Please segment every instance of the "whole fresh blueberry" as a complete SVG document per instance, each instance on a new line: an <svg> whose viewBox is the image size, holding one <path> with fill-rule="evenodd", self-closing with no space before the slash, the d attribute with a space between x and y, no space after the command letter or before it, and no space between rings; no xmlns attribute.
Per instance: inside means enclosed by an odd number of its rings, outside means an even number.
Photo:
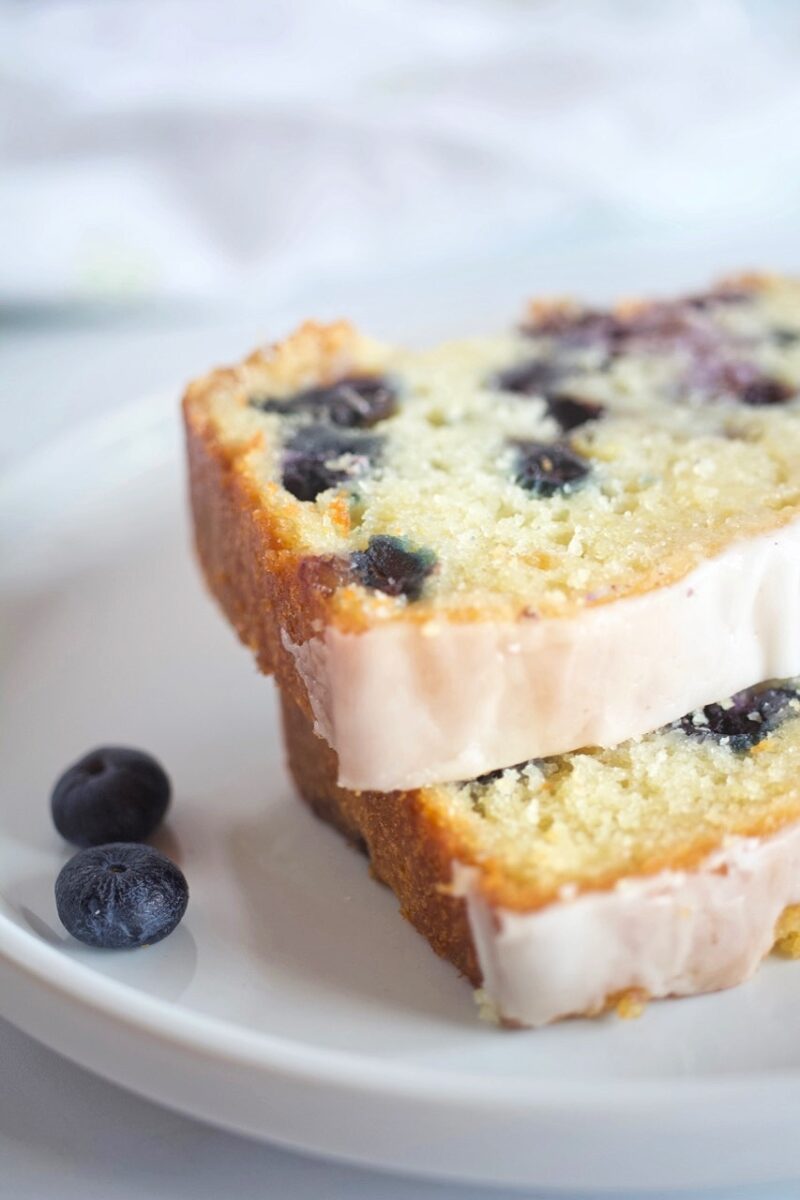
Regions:
<svg viewBox="0 0 800 1200"><path fill-rule="evenodd" d="M185 914L189 893L185 877L179 868L166 856L150 846L130 843L114 843L109 845L91 847L78 852L62 869L55 883L55 896L58 915L66 929L78 940L93 947L116 949L133 948L156 943L173 931Z"/></svg>
<svg viewBox="0 0 800 1200"><path fill-rule="evenodd" d="M332 385L310 388L285 399L252 399L251 404L262 411L291 416L308 415L317 419L327 419L336 426L351 428L368 428L393 415L397 407L397 398L395 389L391 382L380 376L364 376L345 377Z"/></svg>
<svg viewBox="0 0 800 1200"><path fill-rule="evenodd" d="M737 752L747 751L760 742L791 714L793 701L798 699L796 691L788 687L777 686L748 689L734 695L728 705L710 704L697 712L689 714L676 722L676 726L687 735L701 741L715 741Z"/></svg>
<svg viewBox="0 0 800 1200"><path fill-rule="evenodd" d="M65 839L79 846L90 846L113 842L138 842L147 839L161 822L169 805L171 789L169 779L162 767L152 756L138 750L114 746L96 748L78 760L58 780L51 795L51 811L56 828Z"/></svg>
<svg viewBox="0 0 800 1200"><path fill-rule="evenodd" d="M424 582L435 566L435 556L430 550L410 549L404 539L387 535L376 535L371 538L366 550L353 553L350 560L354 573L364 586L395 596L404 596L411 601L419 598Z"/></svg>
<svg viewBox="0 0 800 1200"><path fill-rule="evenodd" d="M284 449L282 468L283 487L299 500L312 502L323 491L363 476L380 456L382 441L381 437L362 435L355 431L345 431L328 426L313 425L300 427L288 440Z"/></svg>
<svg viewBox="0 0 800 1200"><path fill-rule="evenodd" d="M540 497L550 497L558 493L568 494L581 485L590 474L590 464L567 446L518 439L514 444L516 450L515 481L522 487Z"/></svg>

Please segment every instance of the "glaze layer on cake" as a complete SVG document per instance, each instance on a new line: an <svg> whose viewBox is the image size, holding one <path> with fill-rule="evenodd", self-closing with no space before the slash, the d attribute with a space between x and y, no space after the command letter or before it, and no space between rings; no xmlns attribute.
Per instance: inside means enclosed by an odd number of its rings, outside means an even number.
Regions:
<svg viewBox="0 0 800 1200"><path fill-rule="evenodd" d="M691 871L663 871L649 877L623 879L611 890L556 902L530 915L491 907L482 896L473 868L454 867L454 893L465 900L485 993L504 1022L535 1028L569 1016L594 1015L604 1011L612 998L630 992L647 999L687 996L729 988L750 979L777 941L781 916L800 901L800 825L796 824L765 839L732 839Z"/></svg>
<svg viewBox="0 0 800 1200"><path fill-rule="evenodd" d="M425 623L395 621L353 634L332 626L300 645L284 639L307 691L318 730L337 752L341 785L385 791L455 781L530 758L563 753L585 746L612 746L661 726L711 699L727 696L758 679L785 677L800 672L800 523L799 519L779 531L743 540L697 568L680 582L611 604L589 608L572 618L451 623L433 619Z"/></svg>

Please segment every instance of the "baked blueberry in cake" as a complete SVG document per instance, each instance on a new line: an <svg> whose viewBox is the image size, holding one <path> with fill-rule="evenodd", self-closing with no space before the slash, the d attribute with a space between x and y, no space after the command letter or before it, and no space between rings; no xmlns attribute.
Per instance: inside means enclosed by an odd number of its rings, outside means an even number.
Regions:
<svg viewBox="0 0 800 1200"><path fill-rule="evenodd" d="M350 563L353 574L366 588L392 596L403 596L410 600L418 599L427 578L435 567L435 556L429 551L412 549L402 539L386 535L374 535L364 550L356 551L351 555Z"/></svg>
<svg viewBox="0 0 800 1200"><path fill-rule="evenodd" d="M300 425L284 442L281 464L281 482L286 491L300 501L314 501L321 494L329 490L351 485L376 465L380 456L381 446L380 439L316 424Z"/></svg>
<svg viewBox="0 0 800 1200"><path fill-rule="evenodd" d="M800 591L800 290L794 281L753 275L682 298L624 304L605 310L563 302L532 303L519 326L500 334L413 352L372 342L345 322L304 326L289 338L192 384L185 399L196 538L207 579L243 639L309 715L334 750L343 785L385 791L474 777L523 761L592 746L614 746L761 681L800 673L796 612Z"/></svg>

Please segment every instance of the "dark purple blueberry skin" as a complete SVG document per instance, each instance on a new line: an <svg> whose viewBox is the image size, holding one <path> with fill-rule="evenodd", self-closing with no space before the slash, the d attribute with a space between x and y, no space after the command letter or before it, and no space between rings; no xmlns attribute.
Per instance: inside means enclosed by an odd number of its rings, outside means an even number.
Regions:
<svg viewBox="0 0 800 1200"><path fill-rule="evenodd" d="M699 310L707 310L728 305L734 305L747 302L752 297L752 293L744 286L733 284L723 284L709 291L688 296L684 299L683 304L687 307Z"/></svg>
<svg viewBox="0 0 800 1200"><path fill-rule="evenodd" d="M525 360L499 372L493 377L492 384L499 390L527 396L544 395L563 378L564 370L551 360L545 359Z"/></svg>
<svg viewBox="0 0 800 1200"><path fill-rule="evenodd" d="M549 313L524 329L526 333L536 336L548 336L554 338L559 345L567 349L596 345L601 345L611 350L631 335L630 323L612 313L590 309L568 310Z"/></svg>
<svg viewBox="0 0 800 1200"><path fill-rule="evenodd" d="M285 444L282 463L282 480L284 488L299 500L312 502L323 491L363 476L380 458L382 441L380 437L363 435L355 431L346 431L323 425L303 426L294 433ZM346 456L348 461L344 465L338 461Z"/></svg>
<svg viewBox="0 0 800 1200"><path fill-rule="evenodd" d="M106 949L129 949L157 943L174 930L186 911L189 895L188 886L181 870L165 855L149 846L131 843L114 843L80 850L62 869L55 883L56 906L61 922L72 936L89 946Z"/></svg>
<svg viewBox="0 0 800 1200"><path fill-rule="evenodd" d="M747 385L737 397L742 403L752 406L767 406L786 403L795 393L793 389L779 380L764 378Z"/></svg>
<svg viewBox="0 0 800 1200"><path fill-rule="evenodd" d="M528 765L528 763L535 760L525 760L510 766L493 770L483 774L475 778L474 783L478 784L483 786L496 781L508 770L519 771Z"/></svg>
<svg viewBox="0 0 800 1200"><path fill-rule="evenodd" d="M352 569L358 580L365 586L392 596L404 596L410 600L417 600L421 594L425 581L435 567L435 556L431 551L409 549L403 539L386 535L376 535L371 538L366 550L354 552L350 559Z"/></svg>
<svg viewBox="0 0 800 1200"><path fill-rule="evenodd" d="M518 440L513 443L516 451L515 481L522 487L540 497L550 497L558 493L567 494L575 490L589 477L591 466L586 460L566 446L525 440Z"/></svg>
<svg viewBox="0 0 800 1200"><path fill-rule="evenodd" d="M708 315L720 306L747 302L749 295L746 289L729 286L674 302L658 302L646 305L624 316L598 310L558 311L546 315L524 331L535 336L548 336L554 340L553 354L576 347L591 345L606 353L606 365L628 348L651 353L679 350L688 358L684 386L693 391L704 393L708 399L729 398L750 407L783 404L796 394L795 389L762 373L756 364L741 356L741 347ZM797 341L800 335L792 330L774 329L771 336L778 344L789 345ZM512 390L525 391L524 370L517 368L519 378ZM578 425L561 424L565 431Z"/></svg>
<svg viewBox="0 0 800 1200"><path fill-rule="evenodd" d="M91 751L66 770L58 780L51 795L52 818L59 833L67 840L78 846L92 846L110 842L140 842L148 838L163 820L170 801L171 789L169 778L156 759L142 751L118 746L104 746Z"/></svg>
<svg viewBox="0 0 800 1200"><path fill-rule="evenodd" d="M740 403L756 407L784 404L795 395L794 389L781 381L765 375L755 363L732 356L727 352L710 352L705 354L697 353L688 369L686 380L689 387L705 392L710 398L731 399Z"/></svg>
<svg viewBox="0 0 800 1200"><path fill-rule="evenodd" d="M564 369L551 360L540 359L523 362L496 374L492 384L500 390L524 396L542 396L546 403L548 414L556 420L564 433L601 417L605 411L603 405L566 393L559 392L557 385L564 375Z"/></svg>
<svg viewBox="0 0 800 1200"><path fill-rule="evenodd" d="M703 329L708 332L711 328L705 314L720 306L747 302L749 295L746 289L727 285L708 292L673 301L659 301L644 305L626 314L593 309L558 310L545 314L522 331L535 336L550 336L563 346L603 345L612 355L633 340L644 340L656 345L696 336Z"/></svg>
<svg viewBox="0 0 800 1200"><path fill-rule="evenodd" d="M397 408L397 393L391 382L379 376L355 376L342 379L329 386L311 388L284 399L251 399L251 405L265 412L273 412L282 415L308 415L318 420L326 419L336 426L348 428L368 428L393 415Z"/></svg>
<svg viewBox="0 0 800 1200"><path fill-rule="evenodd" d="M569 432L601 417L606 413L603 405L566 394L553 394L546 397L546 402L548 414L555 419L563 432Z"/></svg>
<svg viewBox="0 0 800 1200"><path fill-rule="evenodd" d="M798 696L793 689L782 687L768 687L759 689L753 688L745 690L732 697L732 707L724 708L718 704L708 705L702 710L707 723L695 724L691 713L676 722L676 726L689 736L701 741L712 740L726 743L733 751L744 752L756 745L777 727L789 714L789 703Z"/></svg>

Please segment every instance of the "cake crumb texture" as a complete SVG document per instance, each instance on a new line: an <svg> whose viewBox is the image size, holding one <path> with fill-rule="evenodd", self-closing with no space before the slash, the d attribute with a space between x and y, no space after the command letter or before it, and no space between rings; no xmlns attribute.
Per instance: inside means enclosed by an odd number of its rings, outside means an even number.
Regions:
<svg viewBox="0 0 800 1200"><path fill-rule="evenodd" d="M646 993L639 989L630 988L624 991L617 996L610 998L617 1015L620 1019L627 1020L637 1019L643 1015L649 998Z"/></svg>
<svg viewBox="0 0 800 1200"><path fill-rule="evenodd" d="M752 710L739 713L741 726L750 727L749 745L724 730L740 726L726 722L724 705L709 706L683 721L609 749L588 749L518 765L476 780L424 789L425 803L469 848L468 862L480 863L484 887L504 906L524 909L559 898L563 890L606 888L627 875L647 875L663 869L689 869L730 836L763 836L800 817L800 734L798 681L787 681L784 688L752 689ZM779 694L783 699L772 730L765 735L757 697Z"/></svg>
<svg viewBox="0 0 800 1200"><path fill-rule="evenodd" d="M776 953L787 958L796 959L800 958L800 905L793 905L786 908L778 922L775 933L776 939L774 948Z"/></svg>
<svg viewBox="0 0 800 1200"><path fill-rule="evenodd" d="M377 538L396 538L436 563L417 594L382 595L351 573L330 601L335 618L343 623L399 617L413 608L422 620L434 616L560 616L674 582L736 540L777 529L800 513L800 285L788 280L755 276L729 281L696 296L595 310L576 305L537 305L517 331L413 352L373 342L345 322L306 325L280 344L259 350L237 367L217 372L189 387L185 402L188 423L218 449L268 516L274 553L339 561L344 569Z"/></svg>

